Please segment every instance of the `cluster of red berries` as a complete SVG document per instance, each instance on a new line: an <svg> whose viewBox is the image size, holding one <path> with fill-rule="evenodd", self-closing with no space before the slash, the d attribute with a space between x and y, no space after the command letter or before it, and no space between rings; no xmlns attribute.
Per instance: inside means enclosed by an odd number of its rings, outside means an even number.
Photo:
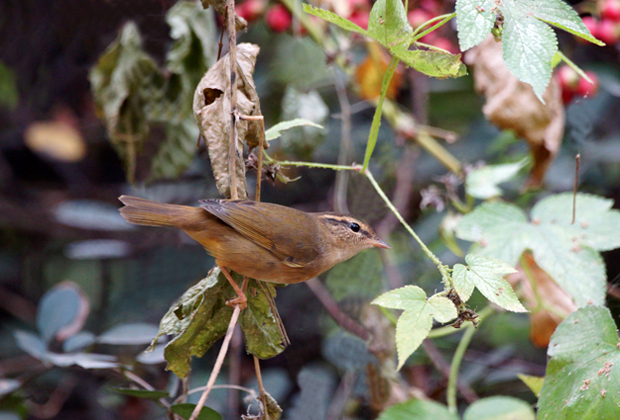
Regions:
<svg viewBox="0 0 620 420"><path fill-rule="evenodd" d="M600 20L592 16L587 16L582 19L584 23L594 37L599 39L609 45L615 45L620 39L620 0L599 0L597 4L597 9Z"/></svg>
<svg viewBox="0 0 620 420"><path fill-rule="evenodd" d="M292 25L292 16L289 10L283 5L278 3L268 6L268 0L245 0L235 6L236 14L250 22L257 20L264 15L267 26L274 32L286 32ZM371 0L339 0L334 3L335 13L351 21L364 29L368 29L369 17L372 6ZM408 20L414 29L429 20L441 14L442 10L441 2L437 0L422 0L416 3L416 8L408 12ZM447 50L454 53L458 51L454 43L445 37L438 35L436 30L421 39L422 42Z"/></svg>
<svg viewBox="0 0 620 420"><path fill-rule="evenodd" d="M267 0L246 0L235 6L235 11L237 15L245 19L249 22L255 21L264 14L266 23L271 30L275 32L285 32L291 27L292 21L292 16L288 9L283 4L275 4L267 8Z"/></svg>
<svg viewBox="0 0 620 420"><path fill-rule="evenodd" d="M578 73L571 67L567 65L564 65L558 69L557 75L562 91L562 98L565 105L571 102L572 99L576 96L586 98L594 96L598 90L598 79L595 73L590 71L586 71L585 74L591 79L593 83L591 83L584 78L580 77Z"/></svg>

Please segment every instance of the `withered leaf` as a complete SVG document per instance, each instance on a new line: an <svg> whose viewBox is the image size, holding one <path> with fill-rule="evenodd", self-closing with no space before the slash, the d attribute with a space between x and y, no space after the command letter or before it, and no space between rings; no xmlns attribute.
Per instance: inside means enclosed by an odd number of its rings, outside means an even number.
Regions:
<svg viewBox="0 0 620 420"><path fill-rule="evenodd" d="M486 102L482 110L486 118L501 128L507 130L514 130L516 134L527 141L533 156L534 163L527 186L540 186L549 165L557 153L561 144L564 130L565 114L558 82L553 77L543 97L545 104L538 99L531 86L518 80L507 68L502 57L502 45L494 40L493 36L488 36L482 43L468 52L465 57L465 62L474 67L474 80L476 90L485 95Z"/></svg>
<svg viewBox="0 0 620 420"><path fill-rule="evenodd" d="M230 175L228 166L229 150L229 139L231 124L231 106L230 97L227 93L230 89L230 58L228 54L211 67L202 79L195 90L193 106L194 115L202 135L206 142L217 187L220 193L231 198ZM237 46L237 108L239 113L245 115L260 115L260 108L252 77L259 47L253 44L243 43ZM237 124L237 145L236 173L237 183L236 188L240 198L247 198L247 192L245 180L245 168L242 156L245 142L250 145L255 144L260 132L260 126L257 122L240 120Z"/></svg>

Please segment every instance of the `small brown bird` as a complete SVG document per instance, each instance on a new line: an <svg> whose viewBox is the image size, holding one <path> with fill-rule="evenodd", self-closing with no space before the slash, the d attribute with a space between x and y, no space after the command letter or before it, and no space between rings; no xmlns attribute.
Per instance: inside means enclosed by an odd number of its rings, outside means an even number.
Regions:
<svg viewBox="0 0 620 420"><path fill-rule="evenodd" d="M317 276L339 263L347 260L365 249L376 247L390 249L389 245L378 238L370 226L348 215L332 213L308 213L279 205L253 201L213 199L200 201L200 207L194 207L161 203L130 196L122 196L118 198L125 206L120 209L122 215L129 223L151 226L172 226L182 230L199 243L215 258L216 262L237 292L239 297L230 303L245 305L245 295L227 271L229 269L248 277L268 282L286 284L298 283Z"/></svg>

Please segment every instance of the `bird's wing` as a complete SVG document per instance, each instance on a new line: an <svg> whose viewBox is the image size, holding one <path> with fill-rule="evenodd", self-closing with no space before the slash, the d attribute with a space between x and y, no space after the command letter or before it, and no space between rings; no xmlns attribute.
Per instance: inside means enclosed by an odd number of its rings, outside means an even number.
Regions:
<svg viewBox="0 0 620 420"><path fill-rule="evenodd" d="M304 267L318 256L317 250L312 246L316 232L296 232L296 238L291 238L290 227L282 223L283 211L288 216L301 223L304 229L308 227L301 218L309 217L304 213L287 207L272 204L237 200L201 200L200 205L203 209L214 215L251 241L269 251L286 265L293 267Z"/></svg>

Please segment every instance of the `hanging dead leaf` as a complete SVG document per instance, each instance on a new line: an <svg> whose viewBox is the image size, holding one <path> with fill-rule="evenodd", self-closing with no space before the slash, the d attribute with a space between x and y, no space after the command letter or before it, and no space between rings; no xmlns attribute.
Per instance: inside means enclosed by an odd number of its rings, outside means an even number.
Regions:
<svg viewBox="0 0 620 420"><path fill-rule="evenodd" d="M359 94L360 98L367 100L379 99L381 92L383 78L390 61L390 55L376 42L369 42L367 45L368 53L366 57L357 68L355 74L355 79L359 87ZM387 90L386 97L393 100L402 84L403 71L400 67L397 67L392 78Z"/></svg>
<svg viewBox="0 0 620 420"><path fill-rule="evenodd" d="M556 328L563 319L578 308L570 296L561 288L555 282L550 276L537 265L531 253L525 253L521 262L525 262L526 268L519 264L517 273L505 277L513 287L519 285L525 306L531 311L530 318L531 328L530 337L535 346L544 347L548 346L550 338Z"/></svg>
<svg viewBox="0 0 620 420"><path fill-rule="evenodd" d="M552 79L544 95L544 104L537 98L531 86L518 80L508 69L504 63L501 44L490 35L480 44L465 55L465 62L474 67L474 80L476 90L485 95L486 103L482 110L487 119L503 129L515 131L517 135L524 138L528 143L534 159L534 164L525 186L532 187L541 186L546 170L558 151L563 137L565 116L559 84L555 78Z"/></svg>
<svg viewBox="0 0 620 420"><path fill-rule="evenodd" d="M230 177L228 165L229 149L229 136L231 124L231 104L228 92L230 88L230 59L228 53L209 69L196 88L193 105L194 115L202 135L206 142L213 172L219 192L227 197L231 197ZM239 113L245 115L260 115L260 106L252 77L259 47L253 44L243 43L237 46L237 108ZM245 178L245 167L242 157L245 142L251 147L256 146L260 131L260 126L257 122L240 120L237 124L237 142L236 147L237 153L236 166L237 190L241 199L246 198L247 194Z"/></svg>

